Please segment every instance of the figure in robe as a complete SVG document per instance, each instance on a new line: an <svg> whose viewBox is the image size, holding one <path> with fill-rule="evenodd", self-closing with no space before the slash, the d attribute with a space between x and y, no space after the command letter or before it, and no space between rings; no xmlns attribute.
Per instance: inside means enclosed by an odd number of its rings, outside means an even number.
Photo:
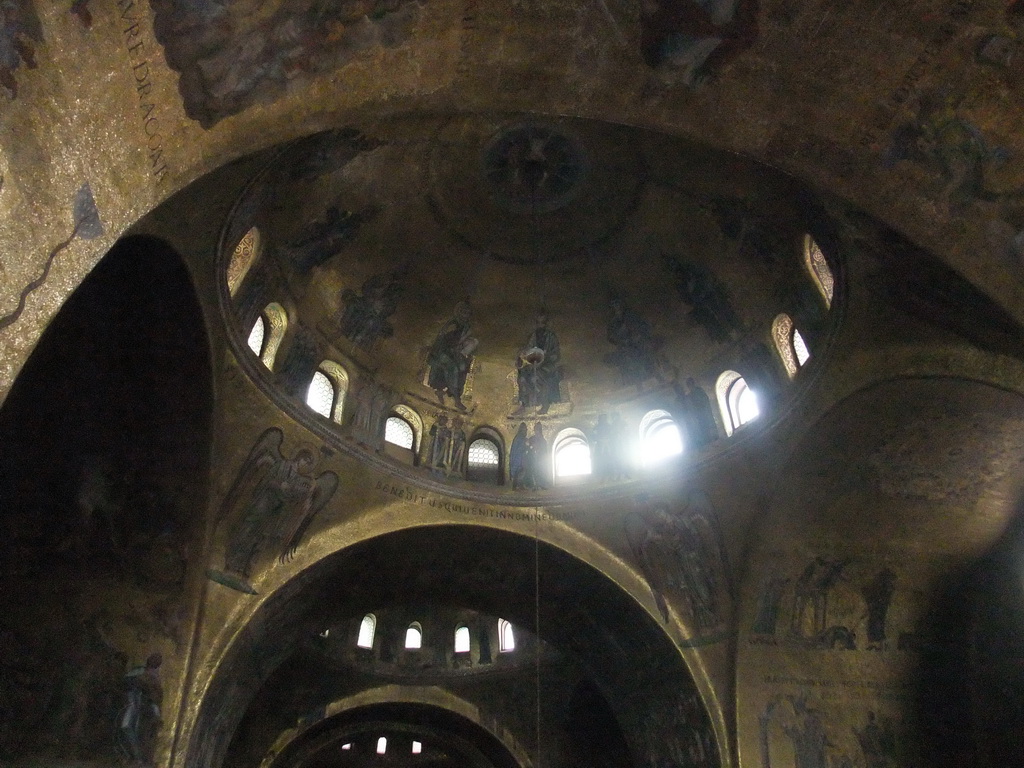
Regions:
<svg viewBox="0 0 1024 768"><path fill-rule="evenodd" d="M621 299L615 298L611 302L612 315L607 328L607 339L616 347L615 351L605 356L605 361L619 369L623 385L636 384L639 388L649 377L660 376L661 372L657 350L658 344L648 322L637 313L625 305Z"/></svg>
<svg viewBox="0 0 1024 768"><path fill-rule="evenodd" d="M453 399L456 407L461 411L467 411L462 399L468 373L472 362L472 356L478 345L478 340L471 335L471 311L467 302L460 302L455 309L453 318L446 323L439 332L428 352L427 363L429 367L428 386L435 391L439 402L444 405L446 395Z"/></svg>
<svg viewBox="0 0 1024 768"><path fill-rule="evenodd" d="M526 473L526 463L528 434L526 422L521 422L513 439L510 447L509 462L509 469L510 479L513 489L518 489L524 486Z"/></svg>
<svg viewBox="0 0 1024 768"><path fill-rule="evenodd" d="M450 462L448 468L448 476L454 475L464 476L464 469L467 440L463 419L459 416L455 416L452 421Z"/></svg>
<svg viewBox="0 0 1024 768"><path fill-rule="evenodd" d="M557 336L547 327L548 319L546 313L542 312L536 317L536 326L525 346L519 353L516 362L519 406L518 414L531 407L539 407L539 414L547 414L551 404L561 402L560 385L562 374L560 359L560 348Z"/></svg>
<svg viewBox="0 0 1024 768"><path fill-rule="evenodd" d="M435 422L429 430L430 441L428 447L427 466L434 470L443 471L449 467L452 442L452 432L448 424L448 415L442 412L438 416Z"/></svg>
<svg viewBox="0 0 1024 768"><path fill-rule="evenodd" d="M224 572L212 569L207 573L211 579L231 588L251 594L256 592L248 582L258 556L269 547L277 548L279 561L284 562L293 556L310 524L332 497L338 486L338 476L332 471L315 474L317 459L311 448L301 447L288 459L282 454L283 432L273 427L266 430L255 443L222 505L221 519L231 520L226 547Z"/></svg>

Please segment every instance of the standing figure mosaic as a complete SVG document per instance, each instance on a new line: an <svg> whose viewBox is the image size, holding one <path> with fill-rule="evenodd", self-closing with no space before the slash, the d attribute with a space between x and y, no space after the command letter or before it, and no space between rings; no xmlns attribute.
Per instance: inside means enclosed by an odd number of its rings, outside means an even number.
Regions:
<svg viewBox="0 0 1024 768"><path fill-rule="evenodd" d="M462 411L467 410L462 399L468 374L472 363L472 357L478 345L478 340L471 335L471 310L469 304L463 301L456 306L452 318L442 327L428 351L427 362L429 368L428 386L435 391L438 401L444 406L446 396L451 397L457 408Z"/></svg>
<svg viewBox="0 0 1024 768"><path fill-rule="evenodd" d="M516 367L519 407L516 413L521 413L531 407L539 407L539 414L546 414L553 403L561 402L560 384L562 377L561 358L559 341L555 333L548 328L548 315L542 310L536 318L536 325L525 346L517 355Z"/></svg>

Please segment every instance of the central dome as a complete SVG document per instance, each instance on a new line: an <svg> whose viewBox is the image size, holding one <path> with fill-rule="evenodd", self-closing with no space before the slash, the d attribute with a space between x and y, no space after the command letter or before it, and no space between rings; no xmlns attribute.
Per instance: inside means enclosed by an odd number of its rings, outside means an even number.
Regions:
<svg viewBox="0 0 1024 768"><path fill-rule="evenodd" d="M226 269L240 285L228 299L244 336L261 309L273 301L285 308L315 371L318 358L336 360L352 376L374 382L429 417L446 414L512 433L524 417L552 421L554 427L592 425L600 415L640 401L672 411L687 378L713 395L719 373L748 363L754 346L768 347L779 312L796 319L801 341L817 355L828 315L804 258L810 217L791 181L753 163L672 137L613 124L519 115L437 117L410 116L313 136L285 147L237 203L224 235ZM246 247L255 265L243 282L238 276ZM784 361L776 360L776 377L784 381Z"/></svg>

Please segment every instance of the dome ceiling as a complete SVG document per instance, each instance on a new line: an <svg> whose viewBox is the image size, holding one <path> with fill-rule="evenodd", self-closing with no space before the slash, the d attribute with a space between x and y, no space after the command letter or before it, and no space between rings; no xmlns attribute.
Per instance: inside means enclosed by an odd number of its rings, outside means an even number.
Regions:
<svg viewBox="0 0 1024 768"><path fill-rule="evenodd" d="M710 390L718 374L754 340L767 341L774 316L783 310L812 317L810 325L821 326L825 311L802 260L803 237L809 228L793 182L751 162L655 133L599 122L514 115L467 115L451 117L411 117L314 136L284 148L238 203L225 235L225 255L251 226L258 228L261 254L234 303L273 300L287 305L325 354L412 398L458 410L461 403L477 422L499 425L527 414L557 418L592 414L692 376ZM542 357L536 394L521 397L519 368ZM439 370L461 355L468 366L463 384ZM547 331L535 335L541 313Z"/></svg>

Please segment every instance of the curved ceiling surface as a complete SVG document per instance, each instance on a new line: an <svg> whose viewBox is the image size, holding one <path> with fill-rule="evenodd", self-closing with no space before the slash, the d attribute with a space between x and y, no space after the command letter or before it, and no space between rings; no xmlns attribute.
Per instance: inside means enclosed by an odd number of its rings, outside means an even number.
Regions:
<svg viewBox="0 0 1024 768"><path fill-rule="evenodd" d="M234 301L256 286L260 296L285 301L322 346L395 391L458 411L461 403L476 422L499 425L528 415L591 416L649 389L694 377L708 388L722 368L753 340L768 340L773 319L780 311L803 312L808 334L824 323L825 310L802 260L803 236L809 225L793 182L746 160L661 135L607 123L517 115L464 115L452 117L408 117L316 135L284 148L237 205L223 241L228 252L251 227L258 228L261 255ZM438 349L446 345L468 368L455 386L439 369ZM539 380L524 380L520 370L540 357ZM543 313L547 335L535 333Z"/></svg>

